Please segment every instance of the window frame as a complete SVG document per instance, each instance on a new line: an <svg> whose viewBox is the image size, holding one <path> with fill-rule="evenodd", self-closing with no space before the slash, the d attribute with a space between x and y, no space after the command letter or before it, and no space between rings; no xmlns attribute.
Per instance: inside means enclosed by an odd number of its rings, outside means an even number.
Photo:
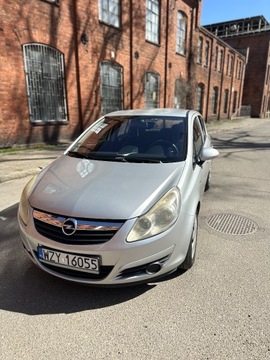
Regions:
<svg viewBox="0 0 270 360"><path fill-rule="evenodd" d="M233 93L233 98L232 111L234 114L237 110L237 105L238 97L238 93L239 92L235 91Z"/></svg>
<svg viewBox="0 0 270 360"><path fill-rule="evenodd" d="M217 70L218 70L218 64L219 52L219 48L220 47L216 46L215 51L214 65L214 69Z"/></svg>
<svg viewBox="0 0 270 360"><path fill-rule="evenodd" d="M176 41L176 53L181 55L185 55L186 53L186 49L187 29L187 16L184 12L180 11L178 11L177 14L177 22Z"/></svg>
<svg viewBox="0 0 270 360"><path fill-rule="evenodd" d="M41 1L49 3L55 5L59 6L60 4L59 5L59 0L41 0Z"/></svg>
<svg viewBox="0 0 270 360"><path fill-rule="evenodd" d="M229 72L229 76L233 77L231 76L233 76L234 67L234 63L235 59L233 55L231 55L230 58L230 63Z"/></svg>
<svg viewBox="0 0 270 360"><path fill-rule="evenodd" d="M216 85L213 89L212 106L212 113L213 115L217 115L218 107L219 90L219 89Z"/></svg>
<svg viewBox="0 0 270 360"><path fill-rule="evenodd" d="M193 131L192 137L193 151L193 162L194 164L198 161L200 153L205 141L202 129L200 120L198 116L195 116L193 123L192 131Z"/></svg>
<svg viewBox="0 0 270 360"><path fill-rule="evenodd" d="M155 108L159 108L160 100L160 75L156 72L152 71L149 71L145 72L144 87L145 85L145 108L148 109ZM157 81L156 82L157 85L155 89L151 89L151 79L149 80L148 81L147 77L150 76ZM148 87L147 83L149 83L150 85L150 86L149 90ZM153 105L157 105L155 106L151 106L151 104ZM156 97L155 99L153 98Z"/></svg>
<svg viewBox="0 0 270 360"><path fill-rule="evenodd" d="M197 62L198 64L202 64L203 52L203 37L200 36L198 40L197 49Z"/></svg>
<svg viewBox="0 0 270 360"><path fill-rule="evenodd" d="M30 123L37 125L56 124L64 124L68 123L68 115L66 91L64 60L64 54L57 49L48 45L37 43L26 43L22 47L25 73L26 88L28 100Z"/></svg>
<svg viewBox="0 0 270 360"><path fill-rule="evenodd" d="M219 72L222 72L223 67L224 55L224 50L222 49L220 49L219 64Z"/></svg>
<svg viewBox="0 0 270 360"><path fill-rule="evenodd" d="M225 89L224 92L224 100L223 113L226 114L227 114L228 110L229 100L229 89Z"/></svg>
<svg viewBox="0 0 270 360"><path fill-rule="evenodd" d="M160 27L161 23L160 18L160 7L161 5L160 0L146 0L146 5L145 26L145 37L146 41L148 41L154 44L159 45L160 43ZM157 9L157 12L154 12L154 9ZM153 19L157 19L157 21L152 21Z"/></svg>
<svg viewBox="0 0 270 360"><path fill-rule="evenodd" d="M205 42L205 47L204 66L207 67L209 66L209 56L210 46L210 42L208 41Z"/></svg>
<svg viewBox="0 0 270 360"><path fill-rule="evenodd" d="M119 0L109 0L105 1L103 0L99 0L98 4L99 16L99 21L106 24L107 25L117 28L121 29L121 1ZM113 3L117 9L117 13L112 12L110 8L110 7ZM105 4L107 6L102 6Z"/></svg>
<svg viewBox="0 0 270 360"><path fill-rule="evenodd" d="M203 112L204 94L205 89L205 85L203 83L199 83L198 85L197 83L196 100L196 110L201 113Z"/></svg>
<svg viewBox="0 0 270 360"><path fill-rule="evenodd" d="M100 70L100 85L101 107L101 113L105 115L110 112L124 109L124 97L123 92L124 94L123 83L124 85L123 78L123 66L122 66L116 62L109 60L105 60L100 62L99 66ZM108 68L103 73L103 67L103 66ZM108 81L102 81L106 76ZM117 81L116 87L113 81L115 80ZM116 94L116 96L112 98L111 94ZM114 74L109 72L111 70L115 71ZM117 74L119 78L115 78L115 74Z"/></svg>

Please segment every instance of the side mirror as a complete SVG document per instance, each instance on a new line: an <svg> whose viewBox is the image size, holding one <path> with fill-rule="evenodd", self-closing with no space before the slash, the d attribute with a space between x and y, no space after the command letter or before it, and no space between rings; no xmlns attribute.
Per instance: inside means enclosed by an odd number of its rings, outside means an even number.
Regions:
<svg viewBox="0 0 270 360"><path fill-rule="evenodd" d="M217 157L219 154L218 150L217 150L212 147L203 147L200 153L199 157L201 161L204 161L211 160Z"/></svg>

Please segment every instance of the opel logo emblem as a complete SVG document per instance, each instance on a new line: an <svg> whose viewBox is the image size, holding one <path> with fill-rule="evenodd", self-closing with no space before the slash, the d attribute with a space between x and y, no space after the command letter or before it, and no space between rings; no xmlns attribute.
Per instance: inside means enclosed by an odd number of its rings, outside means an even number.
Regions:
<svg viewBox="0 0 270 360"><path fill-rule="evenodd" d="M76 232L77 228L77 220L75 219L69 218L65 220L62 226L62 231L66 236L70 236L74 234Z"/></svg>

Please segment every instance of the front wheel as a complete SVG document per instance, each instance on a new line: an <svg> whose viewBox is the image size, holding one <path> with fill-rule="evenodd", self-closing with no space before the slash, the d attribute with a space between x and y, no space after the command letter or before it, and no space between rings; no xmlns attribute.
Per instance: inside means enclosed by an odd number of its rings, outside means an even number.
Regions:
<svg viewBox="0 0 270 360"><path fill-rule="evenodd" d="M198 212L196 212L194 219L193 227L191 237L189 246L188 251L186 257L184 261L179 267L179 269L183 270L187 270L191 268L193 265L195 261L196 253L197 240L198 230Z"/></svg>

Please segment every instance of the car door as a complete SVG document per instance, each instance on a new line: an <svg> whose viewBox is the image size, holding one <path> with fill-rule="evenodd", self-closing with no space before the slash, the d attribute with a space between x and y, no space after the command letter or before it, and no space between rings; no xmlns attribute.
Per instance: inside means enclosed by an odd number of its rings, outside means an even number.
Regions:
<svg viewBox="0 0 270 360"><path fill-rule="evenodd" d="M200 153L204 145L207 140L207 136L203 120L199 115L194 118L193 127L193 170L194 174L193 174L196 179L199 195L201 197L204 191L209 169L209 162L200 162Z"/></svg>

